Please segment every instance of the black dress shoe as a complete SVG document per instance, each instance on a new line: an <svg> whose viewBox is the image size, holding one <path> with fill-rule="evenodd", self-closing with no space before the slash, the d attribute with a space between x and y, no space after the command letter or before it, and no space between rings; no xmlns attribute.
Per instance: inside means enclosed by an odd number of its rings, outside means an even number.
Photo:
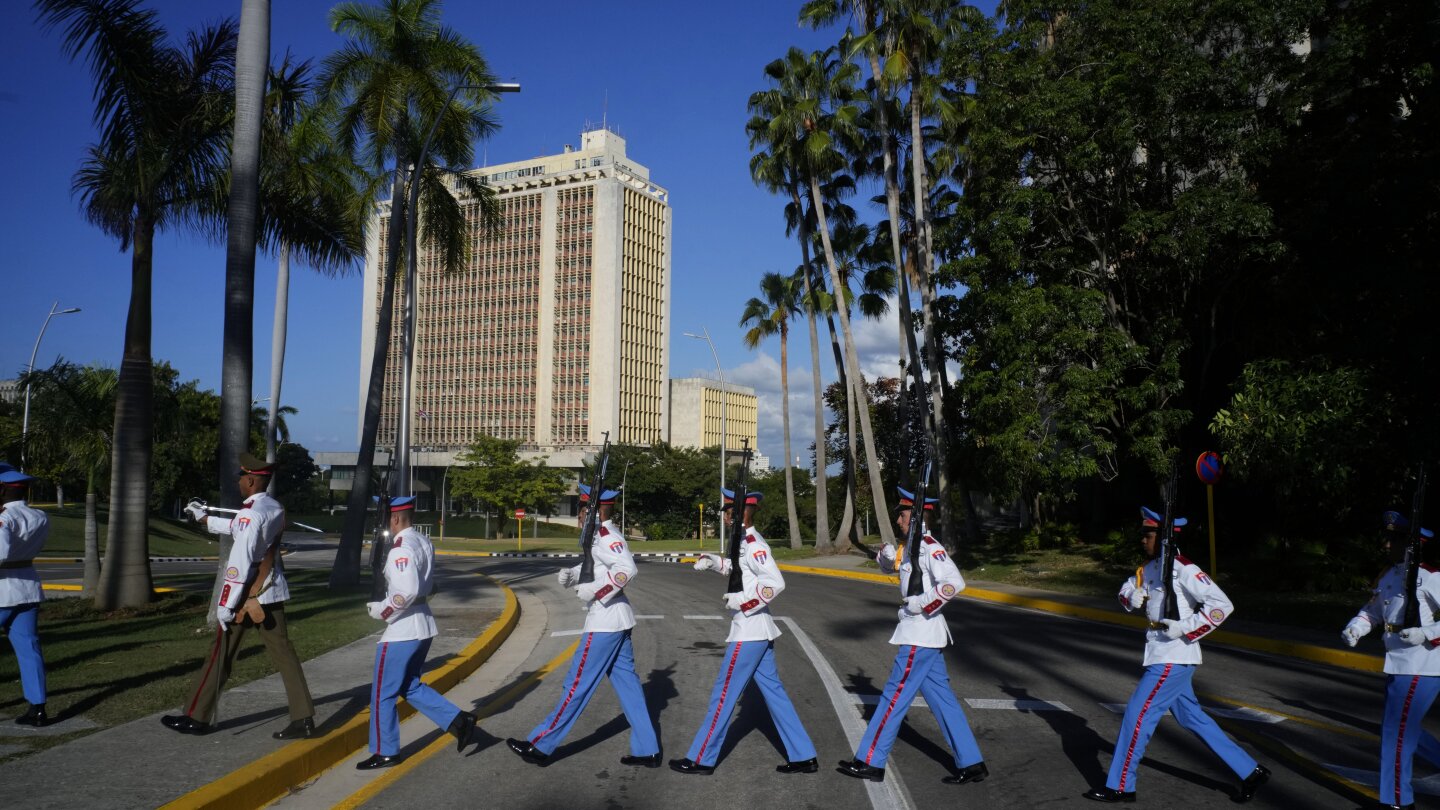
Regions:
<svg viewBox="0 0 1440 810"><path fill-rule="evenodd" d="M475 715L465 711L461 711L452 722L447 730L451 734L457 738L457 751L462 753L470 741L478 720Z"/></svg>
<svg viewBox="0 0 1440 810"><path fill-rule="evenodd" d="M272 735L273 739L282 740L302 739L314 736L315 728L313 718L303 718L291 722L288 726Z"/></svg>
<svg viewBox="0 0 1440 810"><path fill-rule="evenodd" d="M843 774L853 777L878 782L883 781L885 774L885 769L871 766L856 759L845 761L840 761L837 770Z"/></svg>
<svg viewBox="0 0 1440 810"><path fill-rule="evenodd" d="M180 733L198 736L208 734L213 730L213 726L195 720L187 715L170 715L161 717L162 724Z"/></svg>
<svg viewBox="0 0 1440 810"><path fill-rule="evenodd" d="M687 758L669 760L668 764L671 770L682 773L691 774L712 775L715 770L715 766L706 766L695 762Z"/></svg>
<svg viewBox="0 0 1440 810"><path fill-rule="evenodd" d="M818 771L818 761L815 757L810 759L801 761L788 761L776 767L776 771L783 774L806 773L813 773Z"/></svg>
<svg viewBox="0 0 1440 810"><path fill-rule="evenodd" d="M1103 786L1092 789L1083 795L1084 798L1105 803L1133 803L1137 800L1135 791L1127 792L1122 792Z"/></svg>
<svg viewBox="0 0 1440 810"><path fill-rule="evenodd" d="M388 767L398 764L402 758L398 756L384 756L376 754L363 761L356 764L356 770L370 770Z"/></svg>
<svg viewBox="0 0 1440 810"><path fill-rule="evenodd" d="M1271 772L1263 766L1257 765L1253 772L1242 781L1236 794L1233 799L1236 803L1245 803L1252 799L1258 790L1271 777Z"/></svg>
<svg viewBox="0 0 1440 810"><path fill-rule="evenodd" d="M530 742L513 738L506 738L507 746L524 760L533 764L544 766L548 764L549 756L539 750Z"/></svg>
<svg viewBox="0 0 1440 810"><path fill-rule="evenodd" d="M983 781L989 774L987 766L982 762L961 769L957 774L943 778L942 782L948 784L963 784Z"/></svg>
<svg viewBox="0 0 1440 810"><path fill-rule="evenodd" d="M658 768L662 763L661 753L658 752L654 754L646 756L623 755L620 759L620 764L628 766L639 766L649 768Z"/></svg>
<svg viewBox="0 0 1440 810"><path fill-rule="evenodd" d="M26 712L14 720L15 724L39 728L47 725L50 721L46 712L45 704L31 704Z"/></svg>

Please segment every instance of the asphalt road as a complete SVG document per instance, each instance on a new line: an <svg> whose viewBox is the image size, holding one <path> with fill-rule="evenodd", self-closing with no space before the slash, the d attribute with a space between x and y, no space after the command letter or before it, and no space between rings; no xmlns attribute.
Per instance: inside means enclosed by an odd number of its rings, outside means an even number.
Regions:
<svg viewBox="0 0 1440 810"><path fill-rule="evenodd" d="M774 609L786 634L776 641L777 666L820 755L820 773L785 776L772 770L785 756L757 692L746 692L713 777L621 766L617 759L628 751L628 729L612 692L603 686L547 768L524 763L503 745L506 736L523 737L552 709L560 694L568 650L584 620L579 604L552 579L560 560L447 560L444 565L482 570L544 600L548 616L540 641L507 683L531 685L516 702L481 721L480 747L462 758L449 751L426 759L365 802L364 807L410 808L483 804L515 810L558 807L719 809L740 807L875 808L963 805L1005 808L1092 805L1079 797L1092 784L1102 784L1121 717L1103 704L1125 704L1140 674L1143 639L1133 630L968 600L953 603L946 612L956 643L947 650L948 670L992 774L983 783L961 786L940 783L954 765L932 715L920 704L910 709L882 788L835 773L836 761L848 758L871 710L862 700L881 691L896 649L887 643L894 621L898 592L875 584L792 574ZM1207 703L1237 713L1222 722L1267 743L1263 751L1241 737L1241 744L1276 774L1250 806L1276 808L1354 808L1354 798L1313 775L1324 763L1348 767L1361 779L1374 772L1382 694L1381 676L1208 646L1194 685ZM630 596L640 621L634 633L636 662L667 758L684 756L703 714L729 630L721 602L725 579L676 564L643 562ZM1154 738L1139 771L1139 802L1153 806L1228 807L1236 779L1202 743L1166 718ZM560 668L535 683L532 674L557 658ZM1421 795L1420 806L1440 806L1432 796Z"/></svg>

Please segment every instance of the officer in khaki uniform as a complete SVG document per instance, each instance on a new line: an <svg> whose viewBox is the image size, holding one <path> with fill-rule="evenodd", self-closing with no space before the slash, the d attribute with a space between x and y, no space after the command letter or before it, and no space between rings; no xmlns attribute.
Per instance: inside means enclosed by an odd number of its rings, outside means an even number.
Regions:
<svg viewBox="0 0 1440 810"><path fill-rule="evenodd" d="M41 550L48 536L48 518L45 513L25 503L29 484L34 478L16 470L8 464L0 463L0 624L16 654L24 697L30 705L27 711L15 720L16 724L40 727L50 722L46 712L47 696L45 667L37 629L38 607L44 599L40 579L32 561Z"/></svg>
<svg viewBox="0 0 1440 810"><path fill-rule="evenodd" d="M162 724L181 733L202 735L214 730L218 698L248 628L256 628L285 685L291 724L271 736L284 740L308 737L314 733L313 705L301 665L288 637L284 606L290 595L279 553L279 543L286 521L283 506L266 492L275 467L246 453L240 454L239 489L245 499L242 508L230 519L206 516L201 506L192 507L191 514L212 533L233 535L233 543L216 612L218 629L210 652L200 670L194 691L185 705L184 714L162 716Z"/></svg>

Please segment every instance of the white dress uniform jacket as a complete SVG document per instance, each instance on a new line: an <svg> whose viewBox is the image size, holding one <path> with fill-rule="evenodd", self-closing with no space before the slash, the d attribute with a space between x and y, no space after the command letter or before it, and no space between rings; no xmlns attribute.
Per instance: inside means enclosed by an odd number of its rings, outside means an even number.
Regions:
<svg viewBox="0 0 1440 810"><path fill-rule="evenodd" d="M0 516L0 562L15 563L30 561L40 553L47 538L49 529L48 516L42 511L30 506L22 499L6 504ZM0 568L0 608L40 602L44 600L40 577L32 564L16 568Z"/></svg>
<svg viewBox="0 0 1440 810"><path fill-rule="evenodd" d="M752 526L746 529L744 546L740 550L743 601L739 610L732 611L732 624L726 642L772 640L782 635L770 612L769 605L785 588L784 579L764 538ZM729 576L730 562L728 553L722 558L720 566L715 569L723 575Z"/></svg>
<svg viewBox="0 0 1440 810"><path fill-rule="evenodd" d="M637 567L622 533L612 521L605 521L598 525L591 552L594 563L594 582L576 586L577 592L593 593L594 600L589 602L583 632L618 632L628 630L636 626L633 610L624 590L637 574ZM577 581L581 566L576 565L570 569Z"/></svg>
<svg viewBox="0 0 1440 810"><path fill-rule="evenodd" d="M1199 664L1203 661L1198 641L1233 614L1233 605L1221 588L1200 568L1178 553L1174 558L1172 585L1183 635L1176 639L1167 638L1163 629L1147 629L1144 667L1159 664ZM1158 556L1144 564L1140 574L1141 582L1132 577L1124 581L1118 596L1126 612L1131 611L1130 598L1137 589L1144 590L1143 609L1150 622L1160 622L1164 617L1164 595L1161 585L1161 561Z"/></svg>
<svg viewBox="0 0 1440 810"><path fill-rule="evenodd" d="M379 618L388 625L381 637L380 642L420 640L434 637L439 632L427 599L432 591L433 547L429 540L412 526L406 528L397 534L387 555L384 572L387 590Z"/></svg>
<svg viewBox="0 0 1440 810"><path fill-rule="evenodd" d="M935 648L943 648L953 641L941 611L947 603L965 589L965 582L958 568L940 543L926 532L921 547L920 563L924 586L921 602L923 609L918 613L911 613L907 608L901 607L897 627L890 640L890 644ZM895 547L887 545L880 552L877 562L883 573L898 573L895 564ZM901 598L905 599L913 562L902 554L903 559L898 569Z"/></svg>
<svg viewBox="0 0 1440 810"><path fill-rule="evenodd" d="M1383 631L1386 651L1384 669L1386 674L1440 676L1440 623L1435 619L1440 606L1440 572L1426 565L1420 565L1417 582L1417 595L1421 601L1421 628L1428 642L1413 646L1407 645L1400 639L1398 631L1404 628L1406 593L1406 565L1398 564L1385 571L1376 582L1371 600L1363 607L1357 617L1366 623L1365 634L1378 625Z"/></svg>
<svg viewBox="0 0 1440 810"><path fill-rule="evenodd" d="M286 522L285 510L276 499L262 491L248 498L234 518L207 517L206 527L211 533L232 535L233 543L225 573L225 581L218 604L236 610L246 599L246 585L272 545L279 542ZM281 559L278 552L268 582L263 584L257 601L262 604L273 604L287 601L290 597Z"/></svg>

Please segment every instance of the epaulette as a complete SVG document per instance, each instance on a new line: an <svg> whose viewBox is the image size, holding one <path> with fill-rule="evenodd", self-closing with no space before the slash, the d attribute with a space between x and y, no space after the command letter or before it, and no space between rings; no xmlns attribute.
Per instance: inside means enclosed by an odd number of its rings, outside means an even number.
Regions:
<svg viewBox="0 0 1440 810"><path fill-rule="evenodd" d="M922 537L925 544L938 544L938 541L928 534Z"/></svg>
<svg viewBox="0 0 1440 810"><path fill-rule="evenodd" d="M602 537L606 537L610 533L608 529L602 525L599 528L601 538Z"/></svg>
<svg viewBox="0 0 1440 810"><path fill-rule="evenodd" d="M747 543L752 543L756 542L755 536L747 532L745 538Z"/></svg>
<svg viewBox="0 0 1440 810"><path fill-rule="evenodd" d="M252 507L253 503L253 498L242 503L242 508L248 508Z"/></svg>
<svg viewBox="0 0 1440 810"><path fill-rule="evenodd" d="M1176 554L1174 561L1182 565L1192 565L1192 562L1182 555Z"/></svg>
<svg viewBox="0 0 1440 810"><path fill-rule="evenodd" d="M1437 573L1437 569L1429 564L1421 563L1419 567L1429 573Z"/></svg>

